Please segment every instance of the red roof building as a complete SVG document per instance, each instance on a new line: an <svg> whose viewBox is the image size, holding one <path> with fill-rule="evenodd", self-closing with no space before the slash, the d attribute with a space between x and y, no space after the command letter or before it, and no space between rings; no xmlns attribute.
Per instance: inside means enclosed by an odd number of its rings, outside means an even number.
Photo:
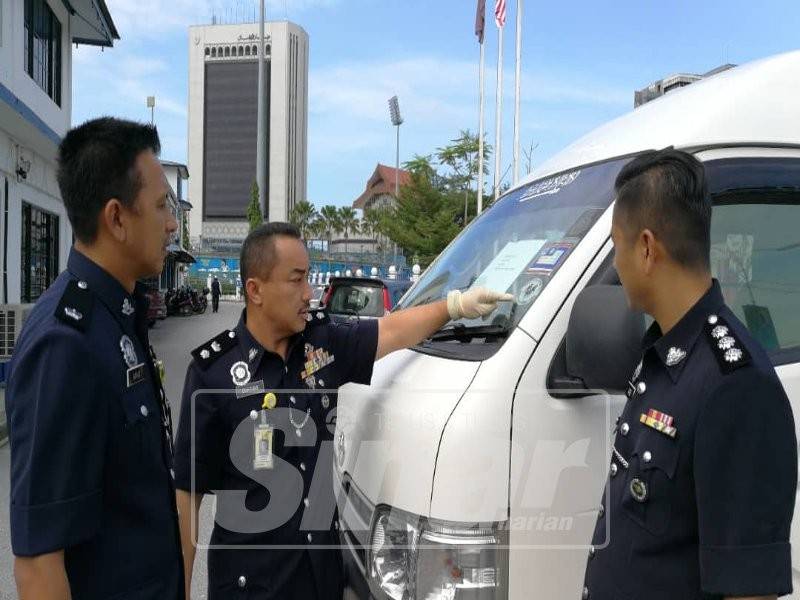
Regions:
<svg viewBox="0 0 800 600"><path fill-rule="evenodd" d="M399 175L399 185L402 186L410 183L410 173L402 169L398 170L394 168L378 163L375 170L367 183L365 191L353 202L353 208L364 210L375 207L392 203L395 199L395 187Z"/></svg>

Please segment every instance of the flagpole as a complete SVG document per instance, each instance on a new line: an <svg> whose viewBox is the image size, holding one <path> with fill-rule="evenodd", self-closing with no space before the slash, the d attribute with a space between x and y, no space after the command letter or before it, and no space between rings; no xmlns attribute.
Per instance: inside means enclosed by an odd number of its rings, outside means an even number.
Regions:
<svg viewBox="0 0 800 600"><path fill-rule="evenodd" d="M520 101L521 79L521 64L522 28L523 0L517 0L516 44L515 103L514 126L513 159L513 182L516 183L519 179L519 163L520 141Z"/></svg>
<svg viewBox="0 0 800 600"><path fill-rule="evenodd" d="M503 68L503 26L498 26L498 55L497 78L496 103L496 123L495 146L495 162L494 185L494 199L497 200L500 194L501 176L501 138L502 116L502 90Z"/></svg>
<svg viewBox="0 0 800 600"><path fill-rule="evenodd" d="M484 164L484 99L485 56L484 42L480 41L480 57L479 76L480 98L479 123L479 139L478 162L478 180L477 203L477 215L481 214L483 207Z"/></svg>

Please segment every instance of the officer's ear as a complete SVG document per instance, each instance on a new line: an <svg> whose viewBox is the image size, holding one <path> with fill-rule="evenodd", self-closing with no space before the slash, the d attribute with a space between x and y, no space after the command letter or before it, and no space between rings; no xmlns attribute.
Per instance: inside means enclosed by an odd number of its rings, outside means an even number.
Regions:
<svg viewBox="0 0 800 600"><path fill-rule="evenodd" d="M261 281L256 278L248 278L245 284L245 293L248 301L258 306L263 305L263 297L261 291Z"/></svg>
<svg viewBox="0 0 800 600"><path fill-rule="evenodd" d="M122 243L128 240L128 227L131 209L127 209L119 199L112 198L107 201L102 210L100 215L101 225L115 241Z"/></svg>
<svg viewBox="0 0 800 600"><path fill-rule="evenodd" d="M644 229L640 234L639 239L639 247L638 249L642 266L644 273L648 275L652 273L656 265L656 261L661 258L663 247L657 239L652 230L648 229Z"/></svg>

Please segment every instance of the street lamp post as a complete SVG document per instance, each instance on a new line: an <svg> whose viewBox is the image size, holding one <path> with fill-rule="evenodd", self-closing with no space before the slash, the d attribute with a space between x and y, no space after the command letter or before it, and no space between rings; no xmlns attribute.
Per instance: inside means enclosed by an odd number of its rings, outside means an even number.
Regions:
<svg viewBox="0 0 800 600"><path fill-rule="evenodd" d="M147 107L151 109L151 127L154 123L154 114L155 100L155 96L148 96L147 99Z"/></svg>
<svg viewBox="0 0 800 600"><path fill-rule="evenodd" d="M396 140L396 162L395 185L395 200L399 200L399 152L400 126L403 122L400 112L398 98L396 95L388 100L391 121L394 126L396 126L397 133ZM393 242L395 258L397 254L397 250L396 243Z"/></svg>

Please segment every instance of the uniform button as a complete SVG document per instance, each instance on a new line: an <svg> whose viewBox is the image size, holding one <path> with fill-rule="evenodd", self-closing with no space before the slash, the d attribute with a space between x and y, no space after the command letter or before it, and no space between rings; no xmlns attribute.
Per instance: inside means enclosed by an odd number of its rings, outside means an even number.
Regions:
<svg viewBox="0 0 800 600"><path fill-rule="evenodd" d="M230 331L228 335L231 339L235 338L235 334L236 335L234 331Z"/></svg>
<svg viewBox="0 0 800 600"><path fill-rule="evenodd" d="M599 507L598 511L598 515L601 519L603 517L605 512L605 508L604 505L601 504Z"/></svg>
<svg viewBox="0 0 800 600"><path fill-rule="evenodd" d="M258 418L258 414L256 410L252 410L249 415L252 420L256 420Z"/></svg>
<svg viewBox="0 0 800 600"><path fill-rule="evenodd" d="M80 280L77 284L80 289L86 290L88 287L88 285L86 281Z"/></svg>
<svg viewBox="0 0 800 600"><path fill-rule="evenodd" d="M319 383L320 387L324 387L324 381L320 379L318 383Z"/></svg>
<svg viewBox="0 0 800 600"><path fill-rule="evenodd" d="M646 391L647 387L645 382L644 381L640 381L637 385L637 391L639 395L643 395Z"/></svg>
<svg viewBox="0 0 800 600"><path fill-rule="evenodd" d="M341 528L340 527L339 521L334 521L334 527L337 531Z"/></svg>
<svg viewBox="0 0 800 600"><path fill-rule="evenodd" d="M589 591L588 587L584 586L582 593L582 599L584 600L588 600L589 596Z"/></svg>
<svg viewBox="0 0 800 600"><path fill-rule="evenodd" d="M285 373L288 373L288 366L285 366Z"/></svg>
<svg viewBox="0 0 800 600"><path fill-rule="evenodd" d="M623 436L627 436L630 428L628 423L624 422L620 427L620 432Z"/></svg>
<svg viewBox="0 0 800 600"><path fill-rule="evenodd" d="M294 396L290 396L290 401L292 404L296 404L296 400Z"/></svg>
<svg viewBox="0 0 800 600"><path fill-rule="evenodd" d="M142 415L142 416L147 417L149 413L149 412L146 406L141 404L140 411Z"/></svg>
<svg viewBox="0 0 800 600"><path fill-rule="evenodd" d="M306 470L306 466L304 462L301 462L300 465L299 464L301 470L304 471Z"/></svg>
<svg viewBox="0 0 800 600"><path fill-rule="evenodd" d="M308 507L310 504L310 502L308 498L304 498L303 502L306 507Z"/></svg>
<svg viewBox="0 0 800 600"><path fill-rule="evenodd" d="M589 550L589 557L592 558L595 556L596 550L594 546L591 546Z"/></svg>
<svg viewBox="0 0 800 600"><path fill-rule="evenodd" d="M610 473L611 477L613 477L617 475L618 469L617 464L612 462L611 466L610 467Z"/></svg>
<svg viewBox="0 0 800 600"><path fill-rule="evenodd" d="M238 578L238 585L240 588L244 588L246 585L247 581L245 576L243 575Z"/></svg>
<svg viewBox="0 0 800 600"><path fill-rule="evenodd" d="M645 451L642 456L643 460L645 463L649 463L652 459L652 455L650 451Z"/></svg>
<svg viewBox="0 0 800 600"><path fill-rule="evenodd" d="M311 533L307 534L307 538L308 542L312 542L313 538Z"/></svg>
<svg viewBox="0 0 800 600"><path fill-rule="evenodd" d="M708 323L712 325L715 325L718 321L718 316L713 314L708 317Z"/></svg>

